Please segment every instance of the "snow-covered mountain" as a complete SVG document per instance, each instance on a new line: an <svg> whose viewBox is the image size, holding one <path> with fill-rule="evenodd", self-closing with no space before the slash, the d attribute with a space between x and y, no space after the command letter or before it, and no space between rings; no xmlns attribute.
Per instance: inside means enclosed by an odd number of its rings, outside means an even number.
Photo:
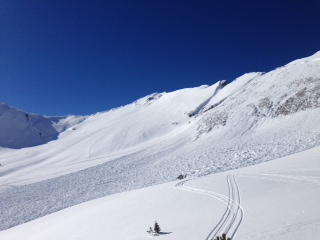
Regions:
<svg viewBox="0 0 320 240"><path fill-rule="evenodd" d="M1 147L17 149L19 148L30 147L46 143L53 140L57 139L59 134L74 125L84 120L86 118L82 117L71 116L65 117L47 117L34 114L27 113L4 104L0 102L0 145Z"/></svg>
<svg viewBox="0 0 320 240"><path fill-rule="evenodd" d="M172 181L180 174L196 177L252 165L281 157L311 148L320 144L320 51L312 56L295 61L267 73L247 73L228 84L223 80L211 86L205 85L199 87L184 89L168 93L154 93L125 106L89 116L47 117L26 113L4 105L0 105L0 171L0 206L6 206L1 213L0 222L0 229L5 229L82 202L112 194Z"/></svg>
<svg viewBox="0 0 320 240"><path fill-rule="evenodd" d="M210 131L221 126L226 126L235 134L241 135L247 133L250 129L259 127L266 119L275 119L284 116L293 115L299 112L314 109L320 107L320 72L319 68L320 60L320 51L311 57L295 61L268 73L261 74L249 80L243 79L246 75L235 80L234 84L239 81L247 81L247 86L242 88L232 96L228 98L221 97L210 103L209 108L214 107L215 109L204 116L199 125L202 131ZM231 84L227 87L233 88L233 84Z"/></svg>

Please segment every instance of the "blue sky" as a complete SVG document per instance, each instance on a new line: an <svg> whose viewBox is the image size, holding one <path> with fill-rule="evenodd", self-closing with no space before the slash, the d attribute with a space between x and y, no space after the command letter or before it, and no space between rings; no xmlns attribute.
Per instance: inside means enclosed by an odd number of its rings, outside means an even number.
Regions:
<svg viewBox="0 0 320 240"><path fill-rule="evenodd" d="M246 72L257 71L269 71L293 60L311 55L320 50L320 1L271 1L254 0L246 1L222 1L154 0L102 1L92 0L84 1L0 0L0 101L26 111L45 115L90 114L127 104L139 98L154 92L172 91L183 88L211 84L223 79L230 81Z"/></svg>

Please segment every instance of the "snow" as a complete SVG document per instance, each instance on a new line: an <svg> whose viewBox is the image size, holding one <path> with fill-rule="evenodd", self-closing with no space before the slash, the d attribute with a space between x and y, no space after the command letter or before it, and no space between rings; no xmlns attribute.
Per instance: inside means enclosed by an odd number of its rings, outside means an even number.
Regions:
<svg viewBox="0 0 320 240"><path fill-rule="evenodd" d="M269 162L241 169L210 175L200 178L177 182L173 182L117 194L80 204L4 231L0 232L0 239L12 240L25 239L31 240L70 239L80 240L85 239L121 239L134 240L151 239L146 232L157 220L163 232L158 238L163 239L209 239L228 230L228 237L235 233L234 239L279 239L284 240L299 239L307 235L312 239L317 239L320 231L319 224L319 217L320 211L318 204L320 197L318 189L320 184L320 164L318 159L320 148L316 147L312 149ZM228 195L234 191L235 195Z"/></svg>
<svg viewBox="0 0 320 240"><path fill-rule="evenodd" d="M170 93L153 93L125 106L88 116L46 117L28 113L0 104L0 208L0 239L19 239L24 236L28 239L66 238L70 239L101 238L107 234L112 239L150 239L146 232L156 219L166 233L158 237L170 239L209 239L229 229L229 234L241 239L289 239L290 233L301 234L307 229L315 233L317 229L313 223L318 221L310 209L319 197L315 187L319 182L319 174L316 156L319 152L320 138L320 65L318 52L313 56L291 63L267 73L247 73L225 86L225 80L215 84L178 90ZM176 178L181 174L187 174L187 181L177 185ZM291 209L296 207L306 214L301 216ZM80 227L82 231L75 232L75 227ZM302 200L304 194L309 199ZM304 153L297 153L309 149Z"/></svg>
<svg viewBox="0 0 320 240"><path fill-rule="evenodd" d="M295 60L287 64L288 65L303 64L304 64L308 62L319 61L320 59L320 51L317 52L311 56L304 58Z"/></svg>
<svg viewBox="0 0 320 240"><path fill-rule="evenodd" d="M0 102L0 146L8 148L19 149L19 148L32 147L38 145L44 144L50 141L57 139L59 134L64 131L68 128L81 122L86 118L79 116L55 117L47 117L34 114L26 113L22 111L6 105Z"/></svg>

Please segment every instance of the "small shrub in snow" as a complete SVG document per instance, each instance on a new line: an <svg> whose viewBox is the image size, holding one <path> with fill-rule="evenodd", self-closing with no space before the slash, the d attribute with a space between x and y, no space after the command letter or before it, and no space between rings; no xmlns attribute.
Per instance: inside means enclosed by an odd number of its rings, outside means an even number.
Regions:
<svg viewBox="0 0 320 240"><path fill-rule="evenodd" d="M148 235L152 235L154 232L152 228L150 227L149 226L149 230L146 232L150 234Z"/></svg>
<svg viewBox="0 0 320 240"><path fill-rule="evenodd" d="M183 175L184 174L181 174L176 178L181 180L187 177L187 174Z"/></svg>
<svg viewBox="0 0 320 240"><path fill-rule="evenodd" d="M161 229L158 223L156 222L155 221L155 225L153 230L150 226L149 229L147 232L148 232L150 236L159 236Z"/></svg>
<svg viewBox="0 0 320 240"><path fill-rule="evenodd" d="M227 238L225 233L223 233L222 236L218 236L217 235L216 240L231 240L231 238Z"/></svg>
<svg viewBox="0 0 320 240"><path fill-rule="evenodd" d="M156 221L155 223L154 230L158 235L160 233L161 229L158 223Z"/></svg>

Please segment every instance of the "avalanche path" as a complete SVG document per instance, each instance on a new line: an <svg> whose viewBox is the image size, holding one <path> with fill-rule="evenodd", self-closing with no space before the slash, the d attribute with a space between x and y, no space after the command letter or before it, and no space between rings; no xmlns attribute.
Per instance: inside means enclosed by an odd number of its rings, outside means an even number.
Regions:
<svg viewBox="0 0 320 240"><path fill-rule="evenodd" d="M193 180L194 179L189 179L181 182L176 185L177 188L184 190L206 195L210 196L222 202L226 205L226 209L220 220L214 227L211 231L206 238L206 240L210 240L214 239L218 236L220 236L225 232L232 240L238 230L243 219L244 212L242 207L240 204L240 194L238 185L236 179L234 175L227 175L226 179L228 184L229 195L228 197L219 193L195 188L186 186L185 185L186 182Z"/></svg>

